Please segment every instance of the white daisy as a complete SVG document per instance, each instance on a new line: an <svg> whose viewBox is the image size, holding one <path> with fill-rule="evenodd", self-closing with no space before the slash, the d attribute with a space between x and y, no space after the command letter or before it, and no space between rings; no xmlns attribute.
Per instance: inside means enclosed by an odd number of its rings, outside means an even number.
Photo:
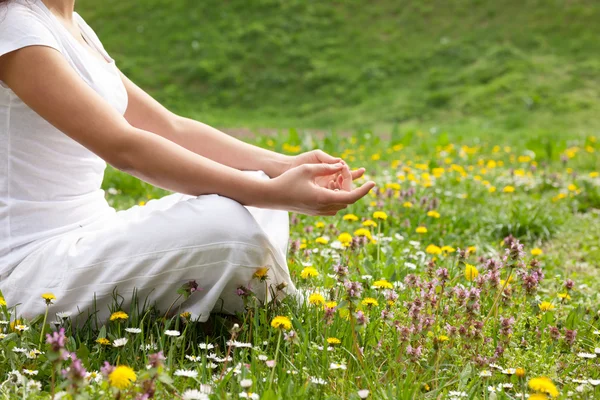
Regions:
<svg viewBox="0 0 600 400"><path fill-rule="evenodd" d="M233 341L230 340L225 343L229 346L230 346L238 348L252 348L252 344L250 343L246 343L233 340Z"/></svg>
<svg viewBox="0 0 600 400"><path fill-rule="evenodd" d="M362 399L366 399L370 393L369 390L365 389L361 390L360 389L357 393L360 398Z"/></svg>
<svg viewBox="0 0 600 400"><path fill-rule="evenodd" d="M38 371L36 370L23 369L23 373L30 376L34 376L38 374Z"/></svg>
<svg viewBox="0 0 600 400"><path fill-rule="evenodd" d="M39 350L37 349L33 349L26 353L25 353L27 358L30 359L36 359L38 356L39 355L43 353Z"/></svg>
<svg viewBox="0 0 600 400"><path fill-rule="evenodd" d="M246 389L251 387L253 383L254 382L250 379L244 379L240 381L240 385L241 387Z"/></svg>
<svg viewBox="0 0 600 400"><path fill-rule="evenodd" d="M209 398L210 397L206 394L201 392L201 391L194 389L187 389L187 390L183 392L182 397L183 400L208 400Z"/></svg>
<svg viewBox="0 0 600 400"><path fill-rule="evenodd" d="M86 372L85 379L87 382L91 382L100 383L102 380L102 374L97 371L88 371L90 372Z"/></svg>
<svg viewBox="0 0 600 400"><path fill-rule="evenodd" d="M346 365L342 364L332 363L330 365L330 370L335 370L340 369L345 370L347 369Z"/></svg>
<svg viewBox="0 0 600 400"><path fill-rule="evenodd" d="M259 400L260 398L261 397L257 394L255 393L249 393L251 392L245 393L247 392L241 392L239 395L240 398L246 398L255 400Z"/></svg>
<svg viewBox="0 0 600 400"><path fill-rule="evenodd" d="M193 362L197 362L202 360L203 359L199 356L185 355L186 356L184 357Z"/></svg>
<svg viewBox="0 0 600 400"><path fill-rule="evenodd" d="M177 337L181 335L181 333L177 330L167 330L163 333L168 336Z"/></svg>
<svg viewBox="0 0 600 400"><path fill-rule="evenodd" d="M199 349L205 350L209 350L214 349L214 345L210 344L203 343L199 343L198 345Z"/></svg>
<svg viewBox="0 0 600 400"><path fill-rule="evenodd" d="M598 356L594 353L589 353L581 352L576 355L581 358L592 359L596 358Z"/></svg>
<svg viewBox="0 0 600 400"><path fill-rule="evenodd" d="M42 387L41 382L31 379L27 381L27 389L30 391L41 391Z"/></svg>
<svg viewBox="0 0 600 400"><path fill-rule="evenodd" d="M191 378L195 378L198 376L198 372L194 370L177 369L174 373L175 376L181 376Z"/></svg>
<svg viewBox="0 0 600 400"><path fill-rule="evenodd" d="M484 370L479 373L480 378L481 377L491 377L492 375L491 371L487 370Z"/></svg>
<svg viewBox="0 0 600 400"><path fill-rule="evenodd" d="M121 347L126 345L128 341L128 339L126 338L119 338L114 340L112 346L115 347Z"/></svg>
<svg viewBox="0 0 600 400"><path fill-rule="evenodd" d="M322 385L326 385L327 383L327 381L321 378L313 377L310 378L310 379L313 384Z"/></svg>
<svg viewBox="0 0 600 400"><path fill-rule="evenodd" d="M140 328L125 328L125 331L129 333L137 334L142 332L142 329Z"/></svg>
<svg viewBox="0 0 600 400"><path fill-rule="evenodd" d="M14 347L12 350L13 352L18 353L26 353L28 350L24 348Z"/></svg>
<svg viewBox="0 0 600 400"><path fill-rule="evenodd" d="M63 320L61 319L66 319L70 317L72 314L73 313L69 311L65 311L63 312L57 312L56 315L57 318Z"/></svg>

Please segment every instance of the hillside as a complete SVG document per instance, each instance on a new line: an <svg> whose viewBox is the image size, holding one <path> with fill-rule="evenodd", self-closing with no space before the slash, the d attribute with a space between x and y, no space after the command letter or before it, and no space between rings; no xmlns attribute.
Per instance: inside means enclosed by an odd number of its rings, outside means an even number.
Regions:
<svg viewBox="0 0 600 400"><path fill-rule="evenodd" d="M568 133L589 133L599 127L600 95L600 3L592 0L505 0L501 2L478 0L399 0L317 2L296 0L219 1L159 0L128 2L109 0L102 2L78 2L77 9L97 33L122 70L163 103L178 112L222 127L352 129L388 130L395 125L425 129L438 126L451 131L515 132Z"/></svg>

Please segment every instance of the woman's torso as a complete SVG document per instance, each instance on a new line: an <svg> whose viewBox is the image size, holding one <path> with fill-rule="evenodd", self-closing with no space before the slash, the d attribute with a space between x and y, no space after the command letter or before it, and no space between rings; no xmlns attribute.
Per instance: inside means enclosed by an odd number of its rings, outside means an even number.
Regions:
<svg viewBox="0 0 600 400"><path fill-rule="evenodd" d="M101 186L106 163L93 153L55 128L20 100L4 83L0 81L0 274L5 274L45 240L73 230L97 220L115 211L106 203ZM9 3L6 10L0 10L0 25L4 17L9 25L19 14L20 32L25 29L22 24L23 18L31 18L36 23L43 23L51 34L59 50L82 79L120 112L124 114L127 107L127 94L113 59L107 54L94 32L76 12L73 18L78 24L86 42L91 45L110 62L105 62L78 41L58 20L40 0L17 0Z"/></svg>

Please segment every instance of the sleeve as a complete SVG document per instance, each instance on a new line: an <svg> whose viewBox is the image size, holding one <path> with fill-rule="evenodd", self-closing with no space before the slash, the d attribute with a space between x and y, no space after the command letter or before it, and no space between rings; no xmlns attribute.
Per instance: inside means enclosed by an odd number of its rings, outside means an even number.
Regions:
<svg viewBox="0 0 600 400"><path fill-rule="evenodd" d="M30 9L17 3L9 3L4 12L0 12L0 56L27 46L38 45L52 47L61 52L61 47L56 38L43 20Z"/></svg>

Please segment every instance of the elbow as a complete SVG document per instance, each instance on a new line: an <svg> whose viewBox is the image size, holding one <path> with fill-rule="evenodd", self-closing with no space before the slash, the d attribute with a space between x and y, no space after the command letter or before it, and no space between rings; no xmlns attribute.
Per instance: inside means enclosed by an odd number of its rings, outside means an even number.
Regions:
<svg viewBox="0 0 600 400"><path fill-rule="evenodd" d="M135 171L139 168L139 152L140 146L139 139L141 139L135 130L123 136L117 141L110 146L109 154L107 154L104 158L111 166L121 171L131 175L135 175Z"/></svg>

